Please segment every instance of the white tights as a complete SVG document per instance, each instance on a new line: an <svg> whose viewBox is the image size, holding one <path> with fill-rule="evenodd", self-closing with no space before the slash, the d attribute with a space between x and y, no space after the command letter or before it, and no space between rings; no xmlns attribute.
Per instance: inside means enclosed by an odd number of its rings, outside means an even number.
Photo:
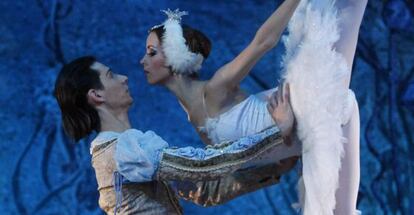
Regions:
<svg viewBox="0 0 414 215"><path fill-rule="evenodd" d="M344 145L344 155L341 161L341 168L339 172L339 187L336 192L336 206L334 214L339 215L345 215L354 214L356 207L360 178L360 153L359 148L360 144L360 123L358 103L354 99L352 114L350 120L342 128L343 134L347 141Z"/></svg>
<svg viewBox="0 0 414 215"><path fill-rule="evenodd" d="M354 99L353 110L351 116L348 122L342 127L343 135L347 138L348 142L344 146L344 156L342 159L341 168L339 174L339 187L336 193L336 206L334 214L339 215L344 215L355 214L357 199L360 177L360 153L359 149L360 143L360 123L358 103ZM350 72L344 85L348 90L351 77L351 70L355 54L358 37L359 29L367 3L367 0L337 0L338 12L340 20L340 39L335 45L336 50L344 55L350 69Z"/></svg>

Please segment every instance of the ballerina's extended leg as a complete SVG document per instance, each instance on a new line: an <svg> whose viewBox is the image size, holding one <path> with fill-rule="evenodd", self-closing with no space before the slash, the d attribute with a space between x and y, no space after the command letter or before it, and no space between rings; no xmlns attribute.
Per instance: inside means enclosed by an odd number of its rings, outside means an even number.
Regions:
<svg viewBox="0 0 414 215"><path fill-rule="evenodd" d="M355 214L360 176L359 139L360 137L359 110L357 102L354 98L352 106L352 113L349 120L342 128L344 137L348 139L344 146L344 156L342 160L341 168L339 174L339 187L336 193L336 202L335 214ZM337 3L340 21L340 37L335 47L338 52L343 54L350 69L349 73L345 80L344 87L349 88L351 77L351 70L355 54L359 31L365 9L367 4L367 0L338 0Z"/></svg>

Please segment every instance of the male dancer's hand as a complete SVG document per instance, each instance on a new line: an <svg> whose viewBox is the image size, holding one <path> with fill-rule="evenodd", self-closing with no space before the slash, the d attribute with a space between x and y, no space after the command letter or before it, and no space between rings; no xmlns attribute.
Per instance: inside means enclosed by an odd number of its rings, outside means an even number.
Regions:
<svg viewBox="0 0 414 215"><path fill-rule="evenodd" d="M291 134L293 127L295 118L294 117L293 111L291 107L290 102L289 84L282 84L277 91L272 94L268 101L267 107L272 117L281 131L283 137L287 137Z"/></svg>

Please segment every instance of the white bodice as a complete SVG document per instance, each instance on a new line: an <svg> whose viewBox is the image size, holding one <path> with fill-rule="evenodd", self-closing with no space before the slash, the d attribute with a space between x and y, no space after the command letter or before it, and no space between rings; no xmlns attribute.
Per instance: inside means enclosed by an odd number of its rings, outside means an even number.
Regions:
<svg viewBox="0 0 414 215"><path fill-rule="evenodd" d="M275 124L275 123L267 109L267 98L278 88L274 88L250 96L240 103L232 107L232 108L216 117L206 119L205 126L199 127L200 131L205 132L213 144L216 144L227 141L233 141L245 136L254 134ZM343 102L343 109L340 115L342 124L346 124L350 117L353 107L353 101L355 100L355 96L352 90L348 90L348 94Z"/></svg>
<svg viewBox="0 0 414 215"><path fill-rule="evenodd" d="M267 109L267 97L271 95L271 94L278 89L276 88L253 95L251 95L243 101L225 112L214 118L207 118L206 122L204 127L200 127L200 131L205 132L214 145L220 143L227 141L234 141L245 136L254 134L263 130L275 124L273 119ZM301 145L299 141L294 141L292 145L288 146L284 144L276 150L272 150L257 163L254 164L274 162L294 156L300 156L301 152Z"/></svg>
<svg viewBox="0 0 414 215"><path fill-rule="evenodd" d="M226 141L233 141L242 137L256 133L275 124L266 107L267 104L266 97L276 90L277 88L250 96L240 103L234 106L229 110L214 118L207 118L204 127L200 127L201 131L206 133L214 145Z"/></svg>

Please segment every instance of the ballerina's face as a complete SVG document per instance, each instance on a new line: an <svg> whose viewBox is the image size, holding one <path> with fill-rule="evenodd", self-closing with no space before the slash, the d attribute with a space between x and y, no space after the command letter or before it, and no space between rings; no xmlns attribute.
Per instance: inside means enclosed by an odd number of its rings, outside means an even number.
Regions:
<svg viewBox="0 0 414 215"><path fill-rule="evenodd" d="M143 69L147 78L148 83L153 84L161 84L168 80L171 76L169 67L165 65L165 57L162 50L161 44L157 36L153 31L147 36L146 47L146 53L139 62L143 67Z"/></svg>

